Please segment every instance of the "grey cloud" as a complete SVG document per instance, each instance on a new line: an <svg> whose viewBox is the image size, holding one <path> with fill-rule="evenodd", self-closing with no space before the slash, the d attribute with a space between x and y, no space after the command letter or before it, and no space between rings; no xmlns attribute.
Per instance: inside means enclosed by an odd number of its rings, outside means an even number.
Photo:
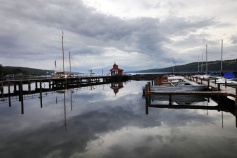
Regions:
<svg viewBox="0 0 237 158"><path fill-rule="evenodd" d="M231 38L232 43L235 44L237 43L237 35L233 36Z"/></svg>
<svg viewBox="0 0 237 158"><path fill-rule="evenodd" d="M191 32L196 32L198 29L208 27L213 25L217 23L213 18L207 19L188 19L177 17L170 17L166 19L162 22L161 31L163 32L167 35L185 35Z"/></svg>
<svg viewBox="0 0 237 158"><path fill-rule="evenodd" d="M204 34L191 40L191 36L186 41L174 43L171 39L172 36L189 35L196 32L201 28L206 28L219 23L212 18L198 18L188 19L173 16L161 21L155 18L122 19L115 17L98 13L95 9L87 7L80 1L71 0L67 1L47 1L47 3L38 0L30 2L22 0L19 4L12 1L8 1L1 5L1 15L0 19L5 22L3 26L0 30L1 43L0 51L0 55L6 58L28 58L34 60L39 59L43 61L46 56L53 61L61 58L61 31L63 30L65 34L65 52L71 51L76 56L87 54L100 55L105 51L104 47L112 47L127 52L136 52L148 55L154 63L159 63L163 66L168 66L166 61L170 61L171 56L175 58L176 51L175 46L193 47L202 36L207 37ZM167 43L175 47L173 50L166 48ZM182 59L181 64L191 60L187 57ZM96 64L101 65L101 62Z"/></svg>

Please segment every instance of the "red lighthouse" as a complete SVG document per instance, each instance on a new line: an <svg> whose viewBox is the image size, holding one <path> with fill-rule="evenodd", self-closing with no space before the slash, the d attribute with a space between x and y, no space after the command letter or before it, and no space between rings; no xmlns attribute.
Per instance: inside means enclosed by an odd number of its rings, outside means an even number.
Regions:
<svg viewBox="0 0 237 158"><path fill-rule="evenodd" d="M112 76L122 76L123 74L123 69L118 68L118 66L115 62L112 69L110 69L111 75Z"/></svg>

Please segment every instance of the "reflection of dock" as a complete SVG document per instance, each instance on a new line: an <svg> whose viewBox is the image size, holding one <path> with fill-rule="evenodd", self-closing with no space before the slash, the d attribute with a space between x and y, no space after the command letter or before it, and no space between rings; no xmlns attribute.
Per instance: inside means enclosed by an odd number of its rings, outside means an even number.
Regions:
<svg viewBox="0 0 237 158"><path fill-rule="evenodd" d="M97 76L95 77L87 77L71 78L45 79L36 79L22 80L0 81L0 97L2 101L8 100L9 104L9 107L11 107L11 97L15 97L13 96L19 97L19 101L21 102L21 112L23 115L24 111L24 96L27 95L39 94L40 102L42 108L42 93L47 92L63 90L71 88L78 88L90 86L101 85L110 83L115 82L121 82L129 80L129 76ZM8 92L4 93L4 85Z"/></svg>
<svg viewBox="0 0 237 158"><path fill-rule="evenodd" d="M213 100L218 104L214 106L200 105L195 105L177 104L179 105L173 104L172 96L173 97L175 96L169 95L168 101L168 104L156 104L154 100L151 100L151 98L155 98L150 96L152 95L146 95L145 97L146 101L145 105L145 109L147 116L149 113L149 108L156 108L163 109L161 108L170 109L191 109L208 110L212 110L226 112L230 113L235 116L236 124L236 128L237 126L237 108L234 101L222 96L216 97L212 97L212 101ZM222 114L223 116L223 113Z"/></svg>

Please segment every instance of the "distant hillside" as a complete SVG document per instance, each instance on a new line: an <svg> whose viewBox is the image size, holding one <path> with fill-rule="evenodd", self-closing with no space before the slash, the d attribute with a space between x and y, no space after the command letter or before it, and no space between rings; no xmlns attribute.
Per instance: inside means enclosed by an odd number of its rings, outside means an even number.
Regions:
<svg viewBox="0 0 237 158"><path fill-rule="evenodd" d="M54 71L50 70L44 70L32 68L22 67L16 67L6 66L2 66L0 63L0 74L2 75L13 74L17 74L21 73L25 75L45 75L50 74Z"/></svg>
<svg viewBox="0 0 237 158"><path fill-rule="evenodd" d="M198 70L198 62L194 62L192 63L187 64L183 65L180 65L174 66L174 72L197 72ZM233 59L235 60L226 60L222 62L223 64L223 70L224 72L231 71L236 72L237 70L237 59ZM221 68L221 61L212 61L208 62L208 72L220 72ZM166 67L168 68L158 69L150 69L146 70L136 71L137 73L141 73L158 72L173 72L173 67ZM206 72L206 62L203 62L203 72ZM200 61L199 64L199 72L201 72L202 63Z"/></svg>

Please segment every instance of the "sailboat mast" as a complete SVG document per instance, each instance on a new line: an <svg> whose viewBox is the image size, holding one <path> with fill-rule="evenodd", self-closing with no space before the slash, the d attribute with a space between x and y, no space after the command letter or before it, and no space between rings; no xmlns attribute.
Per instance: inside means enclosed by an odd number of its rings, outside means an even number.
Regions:
<svg viewBox="0 0 237 158"><path fill-rule="evenodd" d="M199 72L199 55L198 57L198 74Z"/></svg>
<svg viewBox="0 0 237 158"><path fill-rule="evenodd" d="M64 34L62 30L62 48L63 60L63 73L65 73L64 64L64 52L63 39L63 34Z"/></svg>
<svg viewBox="0 0 237 158"><path fill-rule="evenodd" d="M206 46L206 75L208 72L208 65L207 60L208 62L207 55L207 44Z"/></svg>
<svg viewBox="0 0 237 158"><path fill-rule="evenodd" d="M71 73L71 61L70 54L70 50L69 52L69 58L70 70L70 75Z"/></svg>
<svg viewBox="0 0 237 158"><path fill-rule="evenodd" d="M203 51L202 53L202 62L201 69L201 73L203 73Z"/></svg>
<svg viewBox="0 0 237 158"><path fill-rule="evenodd" d="M223 68L222 61L223 49L223 40L222 38L221 51L221 73L222 75Z"/></svg>

